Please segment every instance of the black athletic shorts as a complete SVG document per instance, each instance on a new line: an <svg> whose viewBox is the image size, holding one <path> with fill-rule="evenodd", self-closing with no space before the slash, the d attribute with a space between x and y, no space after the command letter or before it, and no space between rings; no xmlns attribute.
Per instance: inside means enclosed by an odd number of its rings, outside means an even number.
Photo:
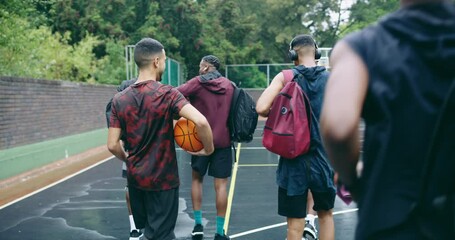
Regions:
<svg viewBox="0 0 455 240"><path fill-rule="evenodd" d="M146 191L130 186L128 188L132 213L137 229L145 228L144 234L147 239L158 240L168 240L175 239L174 231L178 214L179 188L161 191Z"/></svg>
<svg viewBox="0 0 455 240"><path fill-rule="evenodd" d="M191 161L191 165L193 170L197 172L202 176L206 174L208 168L208 175L217 178L227 178L231 176L232 172L232 159L233 159L232 155L233 153L231 147L226 148L217 148L211 155L207 156L192 156Z"/></svg>
<svg viewBox="0 0 455 240"><path fill-rule="evenodd" d="M305 218L307 214L307 208L306 210L308 190L303 195L289 196L287 194L287 190L283 188L279 187L278 192L278 214L290 218ZM313 210L318 211L324 210L327 211L334 208L335 193L331 192L325 192L321 193L312 191L313 198L314 202Z"/></svg>

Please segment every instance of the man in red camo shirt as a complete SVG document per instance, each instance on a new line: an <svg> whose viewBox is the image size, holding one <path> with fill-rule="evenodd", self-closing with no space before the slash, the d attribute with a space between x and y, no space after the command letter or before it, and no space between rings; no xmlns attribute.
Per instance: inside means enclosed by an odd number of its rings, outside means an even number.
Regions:
<svg viewBox="0 0 455 240"><path fill-rule="evenodd" d="M115 95L112 104L112 112L108 136L108 149L119 159L126 162L128 186L133 214L137 225L145 225L144 232L145 239L162 240L175 239L174 230L178 213L178 199L179 179L173 132L173 117L177 115L189 119L195 123L198 134L204 146L201 151L190 153L197 155L210 155L214 150L212 134L210 126L206 118L189 103L182 94L171 86L160 83L165 67L166 54L163 45L155 39L145 38L136 44L134 52L134 59L139 69L139 73L137 81L125 90ZM127 154L123 149L120 140L121 132L125 133L129 148Z"/></svg>

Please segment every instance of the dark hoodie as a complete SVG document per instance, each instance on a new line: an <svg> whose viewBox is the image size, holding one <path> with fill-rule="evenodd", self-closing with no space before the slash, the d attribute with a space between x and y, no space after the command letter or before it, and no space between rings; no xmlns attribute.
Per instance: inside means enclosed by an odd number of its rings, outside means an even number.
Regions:
<svg viewBox="0 0 455 240"><path fill-rule="evenodd" d="M207 118L212 130L215 148L225 148L230 146L230 134L227 125L227 121L233 93L233 87L230 80L221 76L221 75L217 70L200 76L195 77L177 88L184 96L188 98L192 105L202 113Z"/></svg>
<svg viewBox="0 0 455 240"><path fill-rule="evenodd" d="M407 220L415 221L415 217L411 213L412 206L418 201L425 157L428 150L429 140L434 130L438 113L449 88L455 77L455 6L446 2L419 5L403 8L381 20L378 24L348 36L344 39L362 59L368 68L369 80L367 93L363 108L362 116L366 124L363 149L364 168L359 183L360 194L358 203L359 207L359 218L356 239L368 239L381 231L395 227ZM455 192L455 180L454 145L455 127L453 122L447 121L441 127L442 131L440 143L435 150L439 153L433 172L425 205L428 214L423 225L429 229L434 239L454 239L452 225L442 217L437 217L435 210L430 207L434 196ZM454 110L452 106L446 111L453 116ZM447 231L452 228L452 233Z"/></svg>

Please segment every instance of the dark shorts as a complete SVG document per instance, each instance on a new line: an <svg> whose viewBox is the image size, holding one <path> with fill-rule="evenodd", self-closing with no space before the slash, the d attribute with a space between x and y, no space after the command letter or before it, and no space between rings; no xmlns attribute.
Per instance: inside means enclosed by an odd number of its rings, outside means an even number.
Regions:
<svg viewBox="0 0 455 240"><path fill-rule="evenodd" d="M227 178L231 176L232 170L232 159L233 159L232 155L233 153L231 147L226 148L218 148L209 156L192 156L191 161L191 165L193 170L197 172L202 176L206 174L208 168L208 175L217 178Z"/></svg>
<svg viewBox="0 0 455 240"><path fill-rule="evenodd" d="M307 204L307 200L308 190L302 195L288 196L286 189L279 187L278 190L278 213L279 215L291 218L305 218L307 214L307 210L306 208ZM335 192L312 192L314 203L313 210L318 211L326 211L334 208Z"/></svg>
<svg viewBox="0 0 455 240"><path fill-rule="evenodd" d="M145 229L144 234L147 239L156 240L166 240L175 239L174 229L176 224L178 213L179 192L179 188L162 191L144 191L131 186L128 187L129 192L131 208L135 223L138 229Z"/></svg>

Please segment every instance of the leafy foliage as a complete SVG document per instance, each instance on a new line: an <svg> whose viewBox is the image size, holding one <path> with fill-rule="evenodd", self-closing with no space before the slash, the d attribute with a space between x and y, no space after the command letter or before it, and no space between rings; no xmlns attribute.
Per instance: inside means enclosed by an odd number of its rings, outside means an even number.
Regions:
<svg viewBox="0 0 455 240"><path fill-rule="evenodd" d="M152 37L162 42L169 57L174 58L182 64L186 79L198 74L198 63L204 55L213 54L219 57L223 64L243 64L288 62L287 55L290 40L297 34L308 33L314 35L320 47L331 47L339 38L347 33L357 30L377 21L380 17L398 8L398 1L386 0L359 0L347 9L342 9L343 0L310 0L306 1L288 0L161 0L33 0L28 1L10 0L0 1L0 75L7 75L108 84L116 84L125 79L124 45L134 44L144 37ZM240 78L242 87L264 87L264 70L246 68L232 73ZM350 10L350 18L346 21L340 17L345 10Z"/></svg>
<svg viewBox="0 0 455 240"><path fill-rule="evenodd" d="M377 22L379 19L387 14L396 10L399 8L399 2L392 0L359 0L351 7L351 13L349 21L347 25L343 26L340 36L344 36L346 34L350 32L359 30L364 28L373 23Z"/></svg>

